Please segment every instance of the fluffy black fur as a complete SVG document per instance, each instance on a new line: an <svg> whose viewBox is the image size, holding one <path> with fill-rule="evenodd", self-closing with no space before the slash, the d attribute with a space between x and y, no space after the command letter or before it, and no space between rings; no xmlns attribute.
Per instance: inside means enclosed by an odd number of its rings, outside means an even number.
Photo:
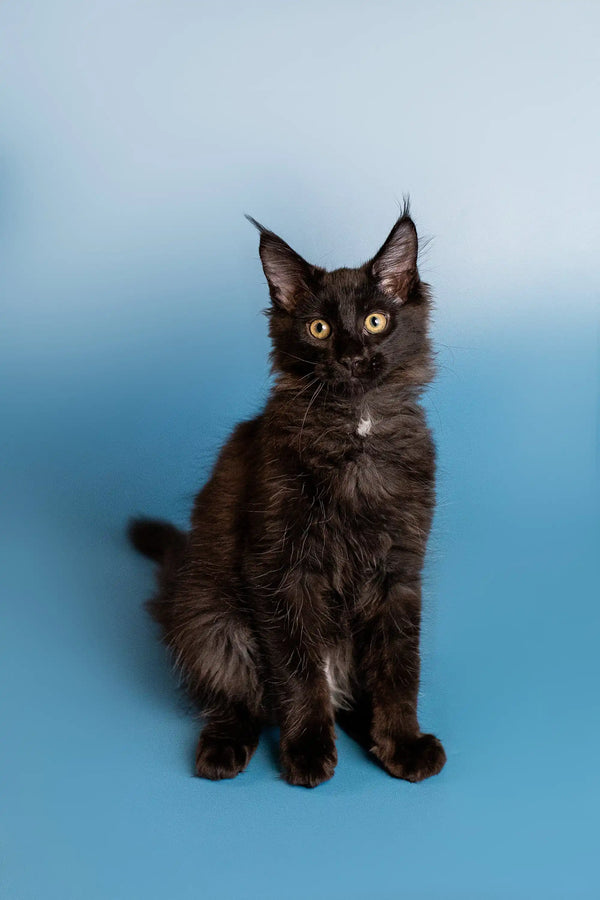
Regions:
<svg viewBox="0 0 600 900"><path fill-rule="evenodd" d="M439 739L420 731L417 716L422 569L434 504L434 445L418 398L433 373L428 335L429 293L417 271L417 232L406 208L377 255L359 268L330 271L308 264L277 236L252 220L260 232L260 254L272 301L269 314L274 383L263 413L239 425L222 449L211 476L196 498L188 535L165 523L136 519L129 528L135 547L159 563L159 591L149 605L191 696L206 718L196 755L196 774L213 779L234 777L245 768L257 745L263 723L280 724L281 767L288 783L313 787L333 776L337 758L334 727L335 711L391 775L415 782L440 772L446 757ZM309 328L317 320L324 322L328 337L315 336ZM384 329L370 334L367 324Z"/></svg>

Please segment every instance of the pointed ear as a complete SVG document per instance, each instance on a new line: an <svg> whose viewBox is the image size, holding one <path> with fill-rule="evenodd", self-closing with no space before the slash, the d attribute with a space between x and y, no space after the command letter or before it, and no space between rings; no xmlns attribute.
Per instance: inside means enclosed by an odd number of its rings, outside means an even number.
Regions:
<svg viewBox="0 0 600 900"><path fill-rule="evenodd" d="M250 216L245 216L260 232L259 253L273 303L290 313L295 306L299 296L303 291L307 290L311 275L316 271L316 267L309 264L290 247L285 241L263 226Z"/></svg>
<svg viewBox="0 0 600 900"><path fill-rule="evenodd" d="M371 271L381 291L400 302L404 302L407 298L413 283L417 277L417 265L418 239L415 226L409 215L405 212L397 221L382 247L371 262Z"/></svg>

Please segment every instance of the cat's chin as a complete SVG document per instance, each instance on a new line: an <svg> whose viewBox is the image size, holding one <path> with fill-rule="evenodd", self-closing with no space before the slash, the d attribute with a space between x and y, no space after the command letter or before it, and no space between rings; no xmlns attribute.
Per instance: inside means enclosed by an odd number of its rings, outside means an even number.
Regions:
<svg viewBox="0 0 600 900"><path fill-rule="evenodd" d="M330 383L336 394L350 398L360 398L375 388L381 385L383 379L366 379L355 378L351 379L339 380Z"/></svg>

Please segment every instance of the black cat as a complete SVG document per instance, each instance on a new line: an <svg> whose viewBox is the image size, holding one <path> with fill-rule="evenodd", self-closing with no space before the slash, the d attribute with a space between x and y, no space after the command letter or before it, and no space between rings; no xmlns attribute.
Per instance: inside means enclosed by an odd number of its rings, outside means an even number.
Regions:
<svg viewBox="0 0 600 900"><path fill-rule="evenodd" d="M211 477L196 498L189 534L161 521L134 520L129 533L135 547L160 564L158 594L149 604L191 696L206 718L196 755L196 774L212 779L231 778L247 767L266 721L280 725L281 766L288 783L313 787L333 776L337 758L334 727L336 713L391 775L415 782L440 772L447 758L437 737L420 731L417 715L422 568L434 505L435 448L418 398L433 373L428 335L429 293L417 271L417 232L406 207L377 255L361 267L330 272L306 262L276 235L252 220L260 232L260 254L272 301L269 314L274 384L262 415L238 425L219 455Z"/></svg>

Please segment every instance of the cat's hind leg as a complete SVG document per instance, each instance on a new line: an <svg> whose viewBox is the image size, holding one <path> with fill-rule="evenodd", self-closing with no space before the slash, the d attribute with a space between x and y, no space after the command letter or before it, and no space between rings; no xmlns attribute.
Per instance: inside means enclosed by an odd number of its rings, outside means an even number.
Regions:
<svg viewBox="0 0 600 900"><path fill-rule="evenodd" d="M251 626L240 611L231 593L222 591L200 579L188 582L183 578L174 599L172 617L166 638L176 665L194 703L201 713L205 723L197 748L195 768L196 775L213 780L233 777L245 769L257 746L264 715L263 690L258 668L259 652Z"/></svg>
<svg viewBox="0 0 600 900"><path fill-rule="evenodd" d="M233 778L245 769L257 747L261 728L261 720L248 707L244 702L232 702L223 700L213 704L206 716L206 723L200 737L196 751L195 772L197 776L213 780Z"/></svg>

